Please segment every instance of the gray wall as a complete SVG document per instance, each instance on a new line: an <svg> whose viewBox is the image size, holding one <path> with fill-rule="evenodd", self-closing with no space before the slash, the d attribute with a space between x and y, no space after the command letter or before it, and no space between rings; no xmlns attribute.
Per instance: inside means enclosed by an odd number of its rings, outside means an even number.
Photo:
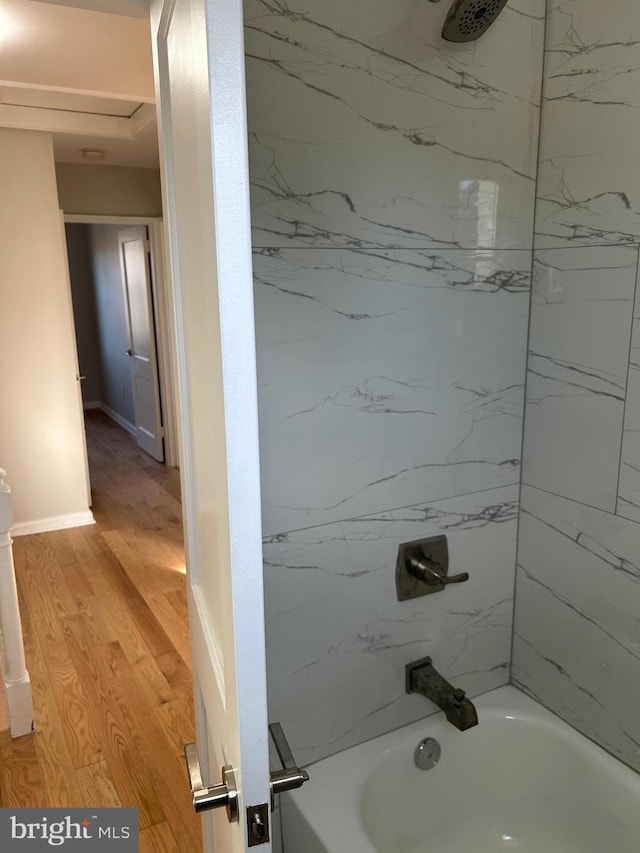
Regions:
<svg viewBox="0 0 640 853"><path fill-rule="evenodd" d="M640 307L637 278L640 237L640 174L637 142L640 131L640 64L629 34L640 30L640 7L631 0L621 0L614 15L604 15L599 0L550 2L544 91L527 398L513 662L513 680L554 711L640 771L640 718L637 707L640 661Z"/></svg>
<svg viewBox="0 0 640 853"><path fill-rule="evenodd" d="M447 6L403 0L301 0L295 5L249 0L245 3L264 517L266 603L270 718L281 720L299 760L308 762L437 710L423 698L404 694L404 663L430 654L443 674L475 695L509 680L515 554L544 16L544 0L513 0L483 39L468 46L446 46L439 37ZM399 604L393 578L399 543L441 532L448 534L453 572L468 570L472 580L439 594Z"/></svg>
<svg viewBox="0 0 640 853"><path fill-rule="evenodd" d="M102 402L122 418L131 424L135 423L131 377L130 359L126 354L129 344L124 293L119 259L118 232L122 227L115 225L89 225L89 240L92 258L101 370Z"/></svg>
<svg viewBox="0 0 640 853"><path fill-rule="evenodd" d="M67 224L65 226L75 330L80 374L86 376L81 384L83 403L99 402L102 398L100 354L91 256L89 242L88 226L81 224Z"/></svg>

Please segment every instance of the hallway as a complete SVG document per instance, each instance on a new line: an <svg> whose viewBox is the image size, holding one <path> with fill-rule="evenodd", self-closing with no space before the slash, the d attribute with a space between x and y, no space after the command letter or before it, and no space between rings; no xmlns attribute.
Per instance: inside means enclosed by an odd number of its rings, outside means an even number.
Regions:
<svg viewBox="0 0 640 853"><path fill-rule="evenodd" d="M14 552L23 619L27 663L33 685L36 733L12 742L7 732L0 733L0 805L4 807L51 806L130 806L139 808L141 852L196 853L201 849L200 821L193 812L182 750L184 743L194 739L193 709L179 483L179 472L158 463L138 449L132 437L95 409L86 415L95 525L15 539Z"/></svg>

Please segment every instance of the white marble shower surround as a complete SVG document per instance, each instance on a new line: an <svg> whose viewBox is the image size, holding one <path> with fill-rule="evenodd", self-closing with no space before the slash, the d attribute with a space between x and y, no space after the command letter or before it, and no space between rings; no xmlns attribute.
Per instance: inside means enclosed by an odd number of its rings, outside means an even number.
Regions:
<svg viewBox="0 0 640 853"><path fill-rule="evenodd" d="M528 484L615 513L617 492L638 255L636 247L588 247L540 251L535 254L526 399L523 481Z"/></svg>
<svg viewBox="0 0 640 853"><path fill-rule="evenodd" d="M537 153L545 0L511 0L492 29L473 45L451 45L439 39L447 5L413 0L245 0L247 78L263 490L270 716L282 721L300 762L318 758L436 710L423 699L403 694L404 663L430 652L441 671L474 694L505 683L508 671ZM444 593L401 604L396 601L393 572L399 543L444 531L450 536L454 571L470 570L472 580Z"/></svg>
<svg viewBox="0 0 640 853"><path fill-rule="evenodd" d="M633 767L640 771L640 716L638 712L638 686L640 676L640 529L635 522L524 486L522 493L512 670L514 681L546 706Z"/></svg>
<svg viewBox="0 0 640 853"><path fill-rule="evenodd" d="M254 260L258 350L264 528L271 534L413 504L518 483L519 471L529 293L530 252L272 249L256 251Z"/></svg>
<svg viewBox="0 0 640 853"><path fill-rule="evenodd" d="M512 0L490 31L479 41L466 45L446 44L439 35L448 8L414 0L379 0L247 0L245 7L251 179L255 246L293 246L502 248L531 249L544 25L544 0Z"/></svg>
<svg viewBox="0 0 640 853"><path fill-rule="evenodd" d="M267 537L264 542L266 611L270 707L276 709L298 760L305 764L439 710L424 698L405 694L404 664L429 654L453 682L474 696L508 682L509 674L518 489L516 485ZM439 593L399 604L395 594L395 566L398 543L445 532L450 544L451 572L470 571L470 581Z"/></svg>
<svg viewBox="0 0 640 853"><path fill-rule="evenodd" d="M640 5L633 0L618 0L613 4L595 0L550 0L548 17L536 224L536 244L538 248L574 245L636 244L640 242L640 158L638 144L640 123Z"/></svg>

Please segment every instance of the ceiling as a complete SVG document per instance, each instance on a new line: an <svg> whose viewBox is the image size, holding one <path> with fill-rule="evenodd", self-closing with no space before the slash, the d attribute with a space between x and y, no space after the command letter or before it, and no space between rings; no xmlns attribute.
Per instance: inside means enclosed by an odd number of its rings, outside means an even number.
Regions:
<svg viewBox="0 0 640 853"><path fill-rule="evenodd" d="M59 0L58 5L68 6L123 15L133 17L147 18L149 13L149 5L147 0ZM37 0L40 2L52 2L52 0Z"/></svg>
<svg viewBox="0 0 640 853"><path fill-rule="evenodd" d="M64 5L34 0L0 0L0 126L50 132L53 136L56 162L85 163L81 149L105 149L104 164L155 168L158 164L158 152L150 33L145 0L65 0ZM91 9L79 8L81 3L91 5Z"/></svg>

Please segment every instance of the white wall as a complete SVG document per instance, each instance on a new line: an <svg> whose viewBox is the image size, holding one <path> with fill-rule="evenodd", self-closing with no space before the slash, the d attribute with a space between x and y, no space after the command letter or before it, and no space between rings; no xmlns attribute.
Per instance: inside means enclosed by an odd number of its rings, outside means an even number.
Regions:
<svg viewBox="0 0 640 853"><path fill-rule="evenodd" d="M72 316L66 273L62 224L59 215L51 137L47 134L0 129L0 186L3 192L0 207L0 433L0 464L7 469L12 487L16 523L34 529L86 522L92 518L88 510L83 446L83 428L77 388Z"/></svg>
<svg viewBox="0 0 640 853"><path fill-rule="evenodd" d="M56 167L57 182L60 206L66 214L79 214L158 217L162 215L160 176L159 169L136 168L101 165L58 163Z"/></svg>

